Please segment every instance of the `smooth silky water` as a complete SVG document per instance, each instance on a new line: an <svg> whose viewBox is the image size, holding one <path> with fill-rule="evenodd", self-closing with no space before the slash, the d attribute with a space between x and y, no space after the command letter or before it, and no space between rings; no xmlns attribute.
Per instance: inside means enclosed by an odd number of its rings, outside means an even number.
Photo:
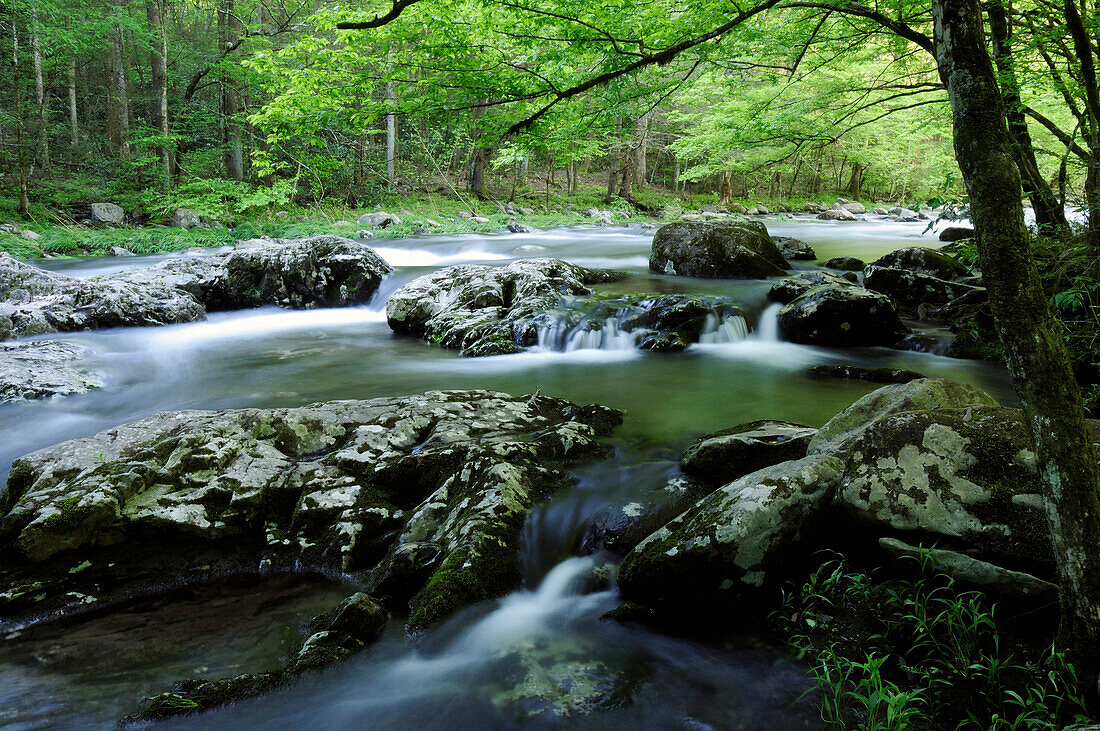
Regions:
<svg viewBox="0 0 1100 731"><path fill-rule="evenodd" d="M569 725L603 728L635 724L683 728L810 729L818 725L803 668L763 638L733 632L721 642L699 643L598 619L617 603L615 590L587 591L581 580L595 559L575 556L588 522L599 512L675 475L678 453L694 436L753 419L774 418L819 425L876 385L806 377L805 370L814 364L841 363L908 369L977 384L1005 402L1014 400L1003 370L990 364L878 348L832 349L781 343L775 335L774 309L764 299L770 283L653 276L647 268L652 231L613 228L379 241L376 250L396 267L370 306L293 312L272 308L212 315L203 323L153 328L134 328L55 336L93 349L93 367L106 377L106 387L92 393L0 406L0 477L22 453L167 410L297 406L320 401L411 394L433 389L493 389L517 394L534 392L623 409L627 418L613 438L614 457L576 470L576 483L533 511L524 530L526 587L507 598L470 608L417 639L405 638L396 620L379 643L353 659L285 690L175 725L220 724L230 727L299 728L407 727L490 728L551 722L518 686L517 655L599 664L633 680L632 704L568 720ZM198 596L152 601L62 628L34 627L0 642L0 723L22 728L69 726L109 727L146 695L164 690L173 678L228 675L271 667L301 639L301 623L349 591L329 581L278 578L221 587ZM384 319L385 296L416 276L459 262L498 265L533 256L554 256L577 264L626 270L630 280L600 288L610 292L689 292L727 295L742 303L749 316L711 323L705 341L677 354L640 353L618 332L598 338L561 334L522 354L471 360L391 333ZM904 246L935 245L925 225L878 222L836 223L797 220L768 223L769 231L810 241L821 259L844 254L869 260ZM42 263L72 276L88 276L159 261L163 256Z"/></svg>

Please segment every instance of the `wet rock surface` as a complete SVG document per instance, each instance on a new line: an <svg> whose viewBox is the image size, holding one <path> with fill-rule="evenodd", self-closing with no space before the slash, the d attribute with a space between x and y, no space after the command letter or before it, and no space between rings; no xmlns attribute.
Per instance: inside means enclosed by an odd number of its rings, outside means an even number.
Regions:
<svg viewBox="0 0 1100 731"><path fill-rule="evenodd" d="M778 313L778 321L781 337L792 342L817 345L853 346L892 345L909 331L902 323L890 299L884 295L849 285L825 284L810 289L785 305Z"/></svg>
<svg viewBox="0 0 1100 731"><path fill-rule="evenodd" d="M402 287L387 300L387 321L394 332L423 338L429 342L473 356L515 353L538 342L535 317L557 308L563 297L592 294L591 285L623 279L623 275L613 272L585 268L554 259L524 259L503 267L468 265L452 266L419 278Z"/></svg>
<svg viewBox="0 0 1100 731"><path fill-rule="evenodd" d="M70 343L51 340L0 343L0 402L12 401L86 392L103 386L103 378L82 363L90 354L89 349Z"/></svg>
<svg viewBox="0 0 1100 731"><path fill-rule="evenodd" d="M851 365L818 365L808 369L806 373L810 378L819 379L828 379L861 380L880 383L907 383L911 381L926 378L923 374L908 370L884 368L870 368Z"/></svg>
<svg viewBox="0 0 1100 731"><path fill-rule="evenodd" d="M725 484L756 470L779 463L804 457L810 441L818 429L801 424L772 420L758 420L700 437L686 449L681 458L680 465L684 473L702 481L714 484Z"/></svg>
<svg viewBox="0 0 1100 731"><path fill-rule="evenodd" d="M663 226L655 233L649 267L654 272L704 278L728 278L751 279L785 275L789 265L761 222L679 222Z"/></svg>

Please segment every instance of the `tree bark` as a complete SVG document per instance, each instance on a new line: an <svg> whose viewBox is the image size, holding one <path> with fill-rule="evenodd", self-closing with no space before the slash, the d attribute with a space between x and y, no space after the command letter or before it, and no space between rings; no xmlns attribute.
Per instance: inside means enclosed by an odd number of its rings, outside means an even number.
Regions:
<svg viewBox="0 0 1100 731"><path fill-rule="evenodd" d="M167 71L166 67L167 55L167 35L164 27L161 0L146 0L146 12L151 39L150 58L151 77L154 94L152 109L152 118L153 124L162 140L156 147L157 153L161 162L162 186L166 188L169 184L171 173L171 152L168 140L169 132Z"/></svg>
<svg viewBox="0 0 1100 731"><path fill-rule="evenodd" d="M1084 88L1088 123L1083 131L1089 152L1087 163L1085 188L1088 219L1087 242L1094 253L1100 252L1100 92L1093 54L1093 43L1088 34L1074 0L1065 0L1066 22L1080 66L1079 80Z"/></svg>
<svg viewBox="0 0 1100 731"><path fill-rule="evenodd" d="M980 263L1007 365L1035 447L1060 582L1062 618L1060 642L1076 666L1091 709L1097 707L1097 680L1100 663L1100 478L1080 396L1060 331L1050 310L1040 282L1022 212L1020 174L1016 166L1002 98L985 43L980 0L933 0L936 59L951 102L954 128L954 146L969 196L971 216L975 224Z"/></svg>
<svg viewBox="0 0 1100 731"><path fill-rule="evenodd" d="M648 115L644 115L637 120L635 131L634 172L634 191L644 191L647 174L648 132L649 124Z"/></svg>
<svg viewBox="0 0 1100 731"><path fill-rule="evenodd" d="M993 57L999 74L999 83L1006 113L1006 120L1012 143L1012 152L1022 177L1023 192L1030 198L1035 213L1038 229L1043 234L1062 239L1068 238L1070 231L1063 206L1042 175L1039 168L1025 115L1015 72L1011 48L1012 34L1003 0L991 0L987 9L990 24Z"/></svg>
<svg viewBox="0 0 1100 731"><path fill-rule="evenodd" d="M22 215L27 215L29 211L29 167L26 154L25 133L25 120L23 106L23 93L20 69L18 28L14 19L11 24L12 46L13 83L15 94L15 109L17 129L17 159L19 178L19 191L18 212Z"/></svg>
<svg viewBox="0 0 1100 731"><path fill-rule="evenodd" d="M70 56L67 77L68 107L72 156L74 160L79 159L80 142L78 108L77 103L77 60L75 50Z"/></svg>
<svg viewBox="0 0 1100 731"><path fill-rule="evenodd" d="M223 158L227 176L238 182L244 180L243 150L241 128L237 115L240 111L240 93L235 80L223 70L221 82L222 143L224 147ZM232 47L239 39L240 24L235 14L234 0L222 0L217 12L220 42L223 49ZM228 57L223 63L229 63Z"/></svg>
<svg viewBox="0 0 1100 731"><path fill-rule="evenodd" d="M622 127L622 120L617 118L615 126L615 131L609 151L609 169L608 174L607 197L609 200L615 196L616 192L620 169L620 135Z"/></svg>
<svg viewBox="0 0 1100 731"><path fill-rule="evenodd" d="M114 90L113 106L115 119L117 123L118 151L120 158L127 160L131 158L131 153L129 135L130 131L128 86L123 51L123 32L121 26L115 26L112 32L112 71Z"/></svg>
<svg viewBox="0 0 1100 731"><path fill-rule="evenodd" d="M862 163L856 162L852 162L852 172L848 187L848 195L854 200L859 199L863 183L863 175L864 167Z"/></svg>
<svg viewBox="0 0 1100 731"><path fill-rule="evenodd" d="M40 41L37 9L33 4L30 10L31 16L31 36L32 56L35 79L35 89L37 109L38 125L37 135L38 141L38 161L43 175L49 176L51 165L49 146L49 137L47 107L47 103L42 65L42 54Z"/></svg>

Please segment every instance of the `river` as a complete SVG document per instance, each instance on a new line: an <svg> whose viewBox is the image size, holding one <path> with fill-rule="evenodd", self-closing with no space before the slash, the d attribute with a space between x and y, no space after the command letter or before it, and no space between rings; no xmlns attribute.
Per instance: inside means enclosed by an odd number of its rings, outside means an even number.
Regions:
<svg viewBox="0 0 1100 731"><path fill-rule="evenodd" d="M663 482L674 473L681 448L700 434L763 417L818 425L875 386L869 383L809 379L804 372L812 364L837 363L908 369L976 384L1006 402L1014 401L1004 370L989 364L879 348L843 350L780 343L764 296L771 282L686 279L652 274L647 268L652 231L614 227L567 229L533 233L377 241L376 251L396 268L369 306L289 312L275 308L213 314L206 322L156 328L132 328L55 336L90 348L107 386L87 394L0 406L0 476L5 476L13 459L32 450L167 410L297 406L319 401L401 395L436 389L486 388L519 394L535 392L623 409L627 419L614 436L614 458L577 470L577 483L534 511L525 530L527 586L502 600L468 609L420 637L406 638L395 620L380 642L358 657L285 690L174 725L264 728L507 728L525 724L560 725L510 680L509 659L517 653L600 665L614 678L629 677L631 703L569 720L569 726L769 729L816 728L819 724L804 669L769 639L736 630L720 642L677 638L598 619L617 604L614 587L592 592L580 580L595 559L576 555L587 521L608 505ZM283 578L226 585L154 601L60 627L46 624L10 634L0 646L0 724L13 728L110 727L142 698L182 677L227 675L273 667L295 642L302 622L349 591L336 581ZM745 324L729 328L679 354L646 354L605 337L602 343L565 338L522 354L472 360L390 332L385 320L384 297L415 277L457 263L501 264L531 256L552 256L582 265L626 270L630 280L600 288L608 291L720 293L735 298L750 312ZM771 233L810 241L821 260L843 254L871 260L900 247L935 244L924 223L786 221L767 222ZM43 266L77 277L159 262L163 255L138 258L46 261Z"/></svg>

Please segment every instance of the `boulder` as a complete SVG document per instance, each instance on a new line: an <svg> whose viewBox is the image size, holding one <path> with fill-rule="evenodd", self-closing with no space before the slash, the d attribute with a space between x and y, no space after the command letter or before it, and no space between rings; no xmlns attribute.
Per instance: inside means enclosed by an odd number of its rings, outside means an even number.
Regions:
<svg viewBox="0 0 1100 731"><path fill-rule="evenodd" d="M852 221L857 220L855 215L845 208L832 208L824 211L818 214L817 218L821 220L836 221Z"/></svg>
<svg viewBox="0 0 1100 731"><path fill-rule="evenodd" d="M202 305L185 292L153 279L146 281L127 281L124 277L81 279L47 271L15 259L5 252L0 252L0 340L49 333L126 326L145 326L195 321L206 317Z"/></svg>
<svg viewBox="0 0 1100 731"><path fill-rule="evenodd" d="M492 222L489 218L481 216L473 216L470 220L475 223L482 224L489 224Z"/></svg>
<svg viewBox="0 0 1100 731"><path fill-rule="evenodd" d="M796 343L847 347L858 346L891 345L907 332L889 298L884 295L849 285L826 284L814 287L782 307L777 316L780 335L783 339Z"/></svg>
<svg viewBox="0 0 1100 731"><path fill-rule="evenodd" d="M788 260L815 260L817 257L812 245L804 241L790 237L773 237L773 241L778 246L783 257Z"/></svg>
<svg viewBox="0 0 1100 731"><path fill-rule="evenodd" d="M116 204L107 202L91 203L91 217L93 224L100 225L120 225L124 222L125 214L124 210Z"/></svg>
<svg viewBox="0 0 1100 731"><path fill-rule="evenodd" d="M882 383L907 383L911 381L926 378L923 374L908 370L884 368L869 368L852 365L818 365L810 368L806 372L809 377L815 379L830 379L861 380Z"/></svg>
<svg viewBox="0 0 1100 731"><path fill-rule="evenodd" d="M836 505L861 525L879 533L900 534L906 541L923 540L988 561L1011 561L1017 565L1042 567L1048 575L1053 566L1049 527L1040 495L1041 485L1027 431L1020 410L989 406L970 406L963 408L928 411L909 410L876 416L847 447L849 456L842 484L835 497ZM1100 432L1093 423L1094 440Z"/></svg>
<svg viewBox="0 0 1100 731"><path fill-rule="evenodd" d="M90 355L90 351L82 346L55 340L45 341L25 341L0 343L0 402L5 402L67 394L82 393L103 386L102 377L82 365L82 361Z"/></svg>
<svg viewBox="0 0 1100 731"><path fill-rule="evenodd" d="M782 279L775 283L769 290L767 296L769 300L785 304L791 302L816 287L824 285L842 287L852 287L856 278L849 274L840 275L830 272L818 270L800 272L793 276Z"/></svg>
<svg viewBox="0 0 1100 731"><path fill-rule="evenodd" d="M370 247L360 242L333 235L323 235L303 239L287 240L277 239L243 242L232 252L211 256L170 259L148 268L102 277L103 282L148 283L160 282L192 295L210 311L250 308L271 304L298 309L304 308L346 306L368 302L377 290L384 275L393 270Z"/></svg>
<svg viewBox="0 0 1100 731"><path fill-rule="evenodd" d="M20 234L21 237L29 241L36 242L41 240L42 236L36 232L32 230L23 230Z"/></svg>
<svg viewBox="0 0 1100 731"><path fill-rule="evenodd" d="M649 265L651 270L659 273L708 278L763 278L783 275L789 266L761 222L737 222L703 223L679 222L663 226L655 232Z"/></svg>
<svg viewBox="0 0 1100 731"><path fill-rule="evenodd" d="M748 210L745 206L738 203L732 203L728 207L729 212L741 215L745 215L748 214Z"/></svg>
<svg viewBox="0 0 1100 731"><path fill-rule="evenodd" d="M890 209L888 213L899 221L908 222L914 222L920 220L920 214L916 211L903 207L898 206Z"/></svg>
<svg viewBox="0 0 1100 731"><path fill-rule="evenodd" d="M72 591L107 599L143 580L169 584L188 581L188 571L209 572L211 552L224 572L226 561L304 571L363 572L372 595L389 597L393 608L411 607L410 624L421 628L468 604L502 595L520 584L521 529L532 504L567 482L559 467L606 454L599 440L621 422L620 412L536 395L516 397L487 391L449 391L367 401L344 401L286 409L169 412L32 453L14 462L1 504L0 545L8 557L0 571L5 586L40 580L42 598L32 600L32 612L61 609L76 602ZM92 562L94 570L70 574L74 559Z"/></svg>
<svg viewBox="0 0 1100 731"><path fill-rule="evenodd" d="M648 536L712 491L714 485L706 485L690 478L679 476L670 479L661 488L651 489L635 495L629 502L612 504L595 514L588 524L581 546L583 552L594 553L603 550L624 556Z"/></svg>
<svg viewBox="0 0 1100 731"><path fill-rule="evenodd" d="M400 218L396 215L385 212L375 212L361 215L357 220L357 224L382 229L388 228L391 226L399 226L402 222Z"/></svg>
<svg viewBox="0 0 1100 731"><path fill-rule="evenodd" d="M983 288L943 279L920 272L897 268L883 267L872 264L867 266L865 270L864 285L867 289L885 294L903 307L914 308L922 304L943 305L971 293L983 292Z"/></svg>
<svg viewBox="0 0 1100 731"><path fill-rule="evenodd" d="M512 219L507 225L508 231L512 233L533 233L534 229L527 225Z"/></svg>
<svg viewBox="0 0 1100 731"><path fill-rule="evenodd" d="M864 214L868 211L863 204L856 201L850 201L840 204L840 207L854 214Z"/></svg>
<svg viewBox="0 0 1100 731"><path fill-rule="evenodd" d="M659 614L691 616L694 621L716 618L728 620L730 612L749 611L759 604L761 591L773 588L784 576L785 565L796 550L802 529L827 505L843 470L843 462L833 457L818 455L775 465L750 474L714 491L645 539L624 558L617 577L623 599L654 608Z"/></svg>
<svg viewBox="0 0 1100 731"><path fill-rule="evenodd" d="M836 269L847 271L862 271L866 264L861 260L857 258L844 256L845 257L836 257L829 260L823 265L827 268Z"/></svg>
<svg viewBox="0 0 1100 731"><path fill-rule="evenodd" d="M966 408L972 406L998 406L997 401L983 391L972 386L947 379L922 379L903 384L882 387L864 396L836 415L820 428L809 444L809 453L827 453L840 455L850 451L852 445L867 428L878 420L892 414L910 411L925 411Z"/></svg>
<svg viewBox="0 0 1100 731"><path fill-rule="evenodd" d="M947 227L940 232L938 237L941 242L954 242L975 237L974 229L970 227Z"/></svg>
<svg viewBox="0 0 1100 731"><path fill-rule="evenodd" d="M448 267L416 279L397 290L386 302L388 324L394 332L423 338L434 344L461 351L466 355L491 355L520 352L523 348L537 343L538 337L534 317L556 308L563 296L591 294L590 284L619 280L623 275L600 270L588 269L558 260L541 258L520 260L503 267L464 265Z"/></svg>
<svg viewBox="0 0 1100 731"><path fill-rule="evenodd" d="M110 256L121 257L132 257L134 256L133 252L121 247L116 246L112 246L109 250Z"/></svg>
<svg viewBox="0 0 1100 731"><path fill-rule="evenodd" d="M871 263L871 266L904 270L946 280L952 280L967 274L968 270L965 266L946 254L931 248L923 247L911 247L894 251Z"/></svg>
<svg viewBox="0 0 1100 731"><path fill-rule="evenodd" d="M200 212L196 210L184 208L177 208L174 213L171 226L180 228L191 229L201 227L202 223L202 216Z"/></svg>
<svg viewBox="0 0 1100 731"><path fill-rule="evenodd" d="M785 461L799 459L805 456L809 443L818 429L801 424L771 420L758 420L706 435L694 441L683 453L680 463L682 471L690 476L710 484L726 484L749 473Z"/></svg>

